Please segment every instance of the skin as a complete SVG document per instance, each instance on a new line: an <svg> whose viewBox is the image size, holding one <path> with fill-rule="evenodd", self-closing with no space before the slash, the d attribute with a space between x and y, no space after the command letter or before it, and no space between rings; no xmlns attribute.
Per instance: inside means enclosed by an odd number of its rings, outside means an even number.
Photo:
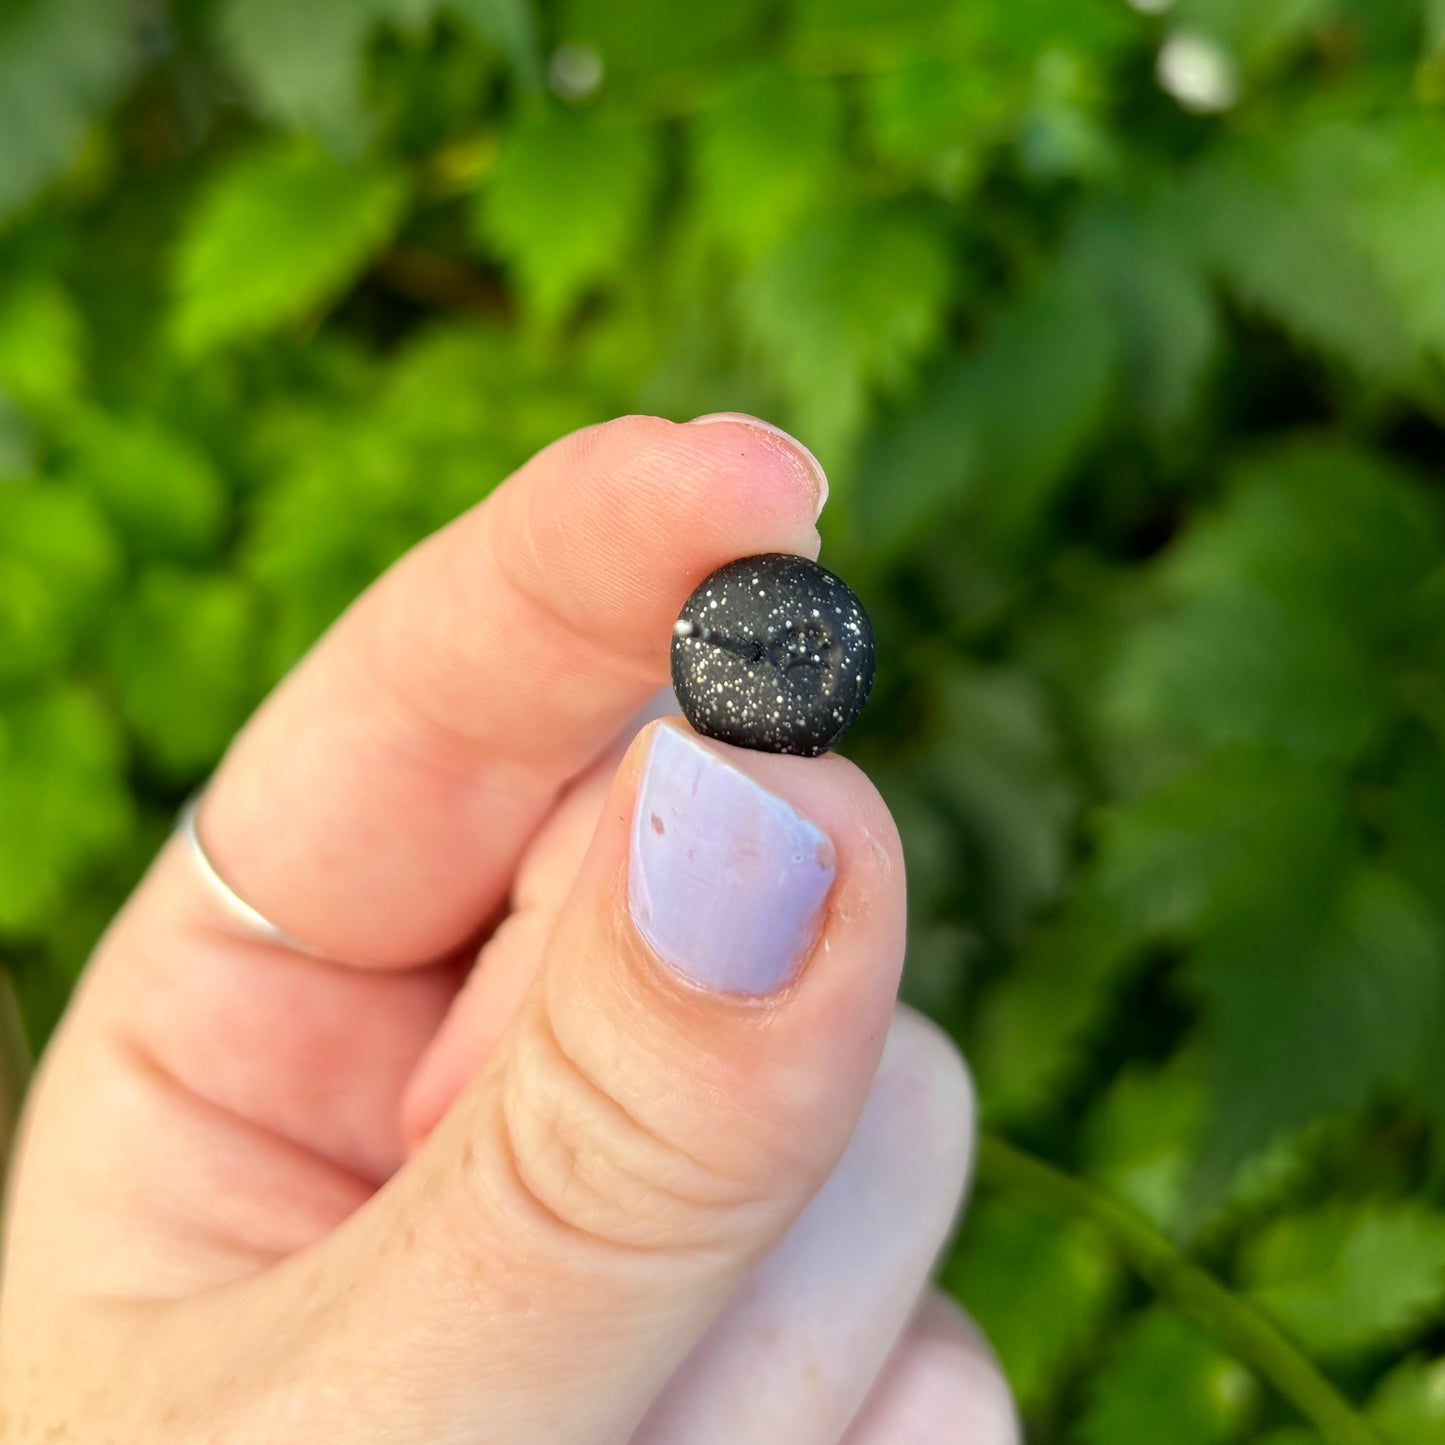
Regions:
<svg viewBox="0 0 1445 1445"><path fill-rule="evenodd" d="M0 1436L16 1445L289 1442L636 1445L1012 1445L1018 1435L1007 1392L979 1334L926 1286L965 1189L974 1109L967 1075L948 1041L894 1001L903 948L904 874L895 828L871 783L848 762L720 751L829 835L838 863L815 943L793 984L761 1001L693 989L652 956L627 914L628 824L651 727L634 738L638 711L666 680L671 620L696 581L729 558L771 550L816 555L822 473L792 440L746 418L687 425L631 417L562 438L470 513L414 550L356 603L247 725L207 790L199 820L210 856L238 892L321 957L261 936L225 912L179 841L169 843L99 946L31 1090L11 1187L0 1312Z"/></svg>

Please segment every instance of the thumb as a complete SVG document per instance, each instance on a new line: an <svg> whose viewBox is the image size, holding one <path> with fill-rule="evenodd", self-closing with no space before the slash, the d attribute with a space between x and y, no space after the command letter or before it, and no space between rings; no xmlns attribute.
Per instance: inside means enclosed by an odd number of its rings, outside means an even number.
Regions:
<svg viewBox="0 0 1445 1445"><path fill-rule="evenodd" d="M662 1386L833 1169L859 1116L886 1034L903 953L904 878L896 834L882 801L858 769L838 758L804 760L747 753L706 742L671 722L646 729L623 761L586 860L546 949L538 977L501 1046L417 1156L305 1266L306 1312L314 1318L318 1277L328 1281L328 1358L345 1339L347 1419L371 1418L376 1438L468 1442L624 1442Z"/></svg>

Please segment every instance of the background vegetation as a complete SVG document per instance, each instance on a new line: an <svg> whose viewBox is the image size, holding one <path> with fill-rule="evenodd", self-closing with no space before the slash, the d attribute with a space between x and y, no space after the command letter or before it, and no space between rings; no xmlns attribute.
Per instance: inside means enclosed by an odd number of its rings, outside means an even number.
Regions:
<svg viewBox="0 0 1445 1445"><path fill-rule="evenodd" d="M1040 1445L1445 1441L1445 1253L1445 2L1430 0L626 0L9 0L0 11L0 943L33 1042L42 1041L99 930L240 720L345 602L393 557L563 430L622 411L757 410L809 440L833 476L824 555L862 591L881 630L881 686L853 750L886 789L909 844L914 908L909 994L955 1030L974 1061L989 1128L1058 1171L990 1143L981 1197L945 1276L996 1339Z"/></svg>

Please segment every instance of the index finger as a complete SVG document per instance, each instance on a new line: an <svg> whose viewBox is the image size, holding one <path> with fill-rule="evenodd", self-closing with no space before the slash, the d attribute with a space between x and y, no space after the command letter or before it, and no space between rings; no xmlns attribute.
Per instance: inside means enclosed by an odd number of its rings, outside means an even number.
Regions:
<svg viewBox="0 0 1445 1445"><path fill-rule="evenodd" d="M706 419L707 426L632 416L572 434L543 451L476 508L414 549L354 604L263 706L231 748L208 790L199 820L208 851L230 886L277 926L330 956L384 967L441 958L469 939L505 898L517 854L559 791L667 678L671 620L700 578L735 557L770 551L817 553L815 522L826 484L812 456L785 435L743 418Z"/></svg>

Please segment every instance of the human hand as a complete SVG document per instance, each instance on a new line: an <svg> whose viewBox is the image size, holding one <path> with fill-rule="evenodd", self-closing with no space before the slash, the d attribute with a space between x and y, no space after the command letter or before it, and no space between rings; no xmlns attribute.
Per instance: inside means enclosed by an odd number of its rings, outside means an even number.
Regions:
<svg viewBox="0 0 1445 1445"><path fill-rule="evenodd" d="M925 1285L964 1188L973 1100L951 1044L894 1001L903 948L904 872L892 821L869 781L845 760L767 757L698 741L679 720L651 724L619 755L614 740L666 679L669 630L679 602L716 565L752 552L816 552L822 475L795 443L744 419L682 425L631 417L567 437L538 456L481 506L413 551L357 603L258 712L207 787L197 826L220 875L308 952L226 913L181 839L172 839L99 947L32 1089L12 1192L0 1328L0 1434L9 1442L198 1442L654 1445L1008 1445L1017 1438L1006 1390L977 1335Z"/></svg>

